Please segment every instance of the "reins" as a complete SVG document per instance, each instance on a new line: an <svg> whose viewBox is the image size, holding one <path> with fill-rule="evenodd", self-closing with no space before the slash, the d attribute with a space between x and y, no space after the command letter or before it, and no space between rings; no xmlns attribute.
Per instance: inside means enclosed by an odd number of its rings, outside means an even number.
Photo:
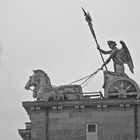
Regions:
<svg viewBox="0 0 140 140"><path fill-rule="evenodd" d="M71 86L73 84L81 81L84 80L82 83L80 84L82 87L84 87L90 83L90 81L93 79L94 76L99 72L99 70L101 70L101 68L98 68L94 73L90 74L91 75L85 76L86 77L81 78L70 83ZM82 85L83 85L83 86Z"/></svg>

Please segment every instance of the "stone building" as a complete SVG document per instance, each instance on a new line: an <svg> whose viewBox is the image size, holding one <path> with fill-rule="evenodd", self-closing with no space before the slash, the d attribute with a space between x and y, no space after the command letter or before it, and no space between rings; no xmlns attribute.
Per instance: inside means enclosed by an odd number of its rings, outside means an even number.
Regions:
<svg viewBox="0 0 140 140"><path fill-rule="evenodd" d="M68 93L71 98L66 100L55 98L55 100L45 100L31 101L23 102L22 104L28 115L31 122L25 123L27 128L23 129L19 129L19 133L23 140L140 140L140 98L139 100L140 91L138 85L131 79L129 77L119 76L113 73L108 73L104 72L105 78L104 90L105 92L103 97L100 93L98 98L93 98L88 94L92 94L92 96L95 96L94 92L92 93L82 93L84 98L78 98L72 97L73 93Z"/></svg>

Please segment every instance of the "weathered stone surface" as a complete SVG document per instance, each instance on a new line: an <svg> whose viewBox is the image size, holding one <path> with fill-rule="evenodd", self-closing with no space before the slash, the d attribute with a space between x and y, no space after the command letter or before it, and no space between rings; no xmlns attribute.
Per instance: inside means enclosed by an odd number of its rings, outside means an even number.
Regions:
<svg viewBox="0 0 140 140"><path fill-rule="evenodd" d="M69 112L50 112L49 114L49 118L53 119L54 118L61 118L59 119L65 118L69 118Z"/></svg>
<svg viewBox="0 0 140 140"><path fill-rule="evenodd" d="M65 130L51 131L48 132L49 138L51 140L71 140L75 139L76 140L76 138L79 140L80 140L80 138L84 140L85 136L85 135L82 129L79 129L74 131L72 130Z"/></svg>
<svg viewBox="0 0 140 140"><path fill-rule="evenodd" d="M41 120L45 120L46 118L46 114L43 112L39 112L35 113L32 113L31 118L31 120L37 121Z"/></svg>
<svg viewBox="0 0 140 140"><path fill-rule="evenodd" d="M31 138L34 140L45 140L46 138L46 132L47 126L46 128L47 124L46 119L47 118L46 113L45 111L40 112L36 111L35 113L34 111L31 115L31 128L32 126L31 133Z"/></svg>
<svg viewBox="0 0 140 140"><path fill-rule="evenodd" d="M85 111L81 111L83 112L78 113L80 112L71 112L70 115L71 118L77 118L77 117L81 118L85 117L83 118L88 117L92 116L91 115L91 112L86 112L85 114Z"/></svg>

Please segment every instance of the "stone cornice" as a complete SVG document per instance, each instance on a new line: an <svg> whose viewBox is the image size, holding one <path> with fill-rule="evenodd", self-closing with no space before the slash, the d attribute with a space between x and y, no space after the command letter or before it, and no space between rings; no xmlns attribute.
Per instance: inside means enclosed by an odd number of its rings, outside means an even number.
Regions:
<svg viewBox="0 0 140 140"><path fill-rule="evenodd" d="M55 109L53 108L60 109L67 107L81 108L90 107L97 107L97 108L101 106L113 106L127 104L132 105L136 104L140 104L140 99L91 99L87 100L83 100L69 101L27 101L22 103L29 116L30 116L31 111L40 111L41 108L48 108Z"/></svg>

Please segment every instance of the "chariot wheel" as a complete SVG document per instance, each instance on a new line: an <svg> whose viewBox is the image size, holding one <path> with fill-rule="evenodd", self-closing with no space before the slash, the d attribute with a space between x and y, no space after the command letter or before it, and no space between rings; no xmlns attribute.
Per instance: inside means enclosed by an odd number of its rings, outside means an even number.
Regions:
<svg viewBox="0 0 140 140"><path fill-rule="evenodd" d="M125 77L118 77L120 78L116 78L109 82L106 87L105 90L105 98L139 98L140 96L140 90L137 84L136 83L136 82L129 78Z"/></svg>

